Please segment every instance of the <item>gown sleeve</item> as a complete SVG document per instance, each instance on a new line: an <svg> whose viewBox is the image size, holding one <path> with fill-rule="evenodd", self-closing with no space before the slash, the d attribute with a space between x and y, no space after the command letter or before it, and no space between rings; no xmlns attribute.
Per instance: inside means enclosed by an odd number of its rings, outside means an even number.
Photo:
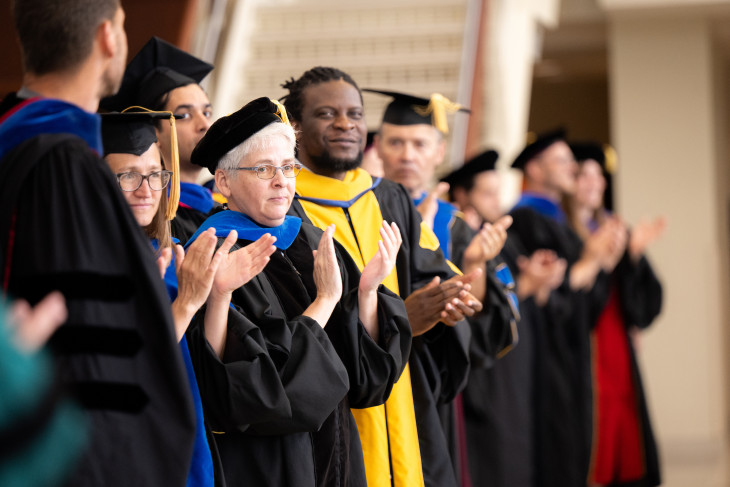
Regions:
<svg viewBox="0 0 730 487"><path fill-rule="evenodd" d="M298 316L291 320L283 319L284 313L277 309L278 299L269 281L261 274L233 293L233 305L229 311L228 330L223 356L220 360L205 339L203 318L204 309L196 316L190 345L205 409L213 431L232 429L263 435L277 435L317 430L347 393L349 386L347 372L322 327L314 320L305 316Z"/></svg>
<svg viewBox="0 0 730 487"><path fill-rule="evenodd" d="M379 338L377 342L372 339L359 319L358 288L361 274L345 250L336 244L340 268L343 275L343 297L334 312L325 330L347 369L350 383L350 390L347 397L352 408L366 408L383 404L387 399L394 384L400 376L408 360L411 347L411 332L403 300L382 285L377 288L377 315L379 331Z"/></svg>

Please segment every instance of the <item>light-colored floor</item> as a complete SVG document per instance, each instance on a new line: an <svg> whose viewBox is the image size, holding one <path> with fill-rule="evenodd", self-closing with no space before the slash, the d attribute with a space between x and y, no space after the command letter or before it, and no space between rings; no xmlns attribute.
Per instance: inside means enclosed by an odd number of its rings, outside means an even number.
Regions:
<svg viewBox="0 0 730 487"><path fill-rule="evenodd" d="M670 444L661 445L661 458L663 478L663 487L730 487L730 448L726 446L709 445L675 444Z"/></svg>

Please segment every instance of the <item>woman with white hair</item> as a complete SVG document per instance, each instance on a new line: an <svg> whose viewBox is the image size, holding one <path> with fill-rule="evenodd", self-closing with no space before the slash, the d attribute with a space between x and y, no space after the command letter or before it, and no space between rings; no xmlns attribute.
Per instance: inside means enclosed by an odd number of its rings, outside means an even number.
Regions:
<svg viewBox="0 0 730 487"><path fill-rule="evenodd" d="M382 222L380 250L361 272L333 239L333 226L324 232L287 214L294 195L295 178L303 168L295 158L295 136L282 105L261 97L214 124L192 153L192 162L209 168L215 175L217 187L227 199L227 206L212 214L190 241L214 227L221 242L231 229L239 233L234 249L250 244L266 232L276 237L276 250L263 272L230 294L215 283L206 306L191 324L190 346L209 425L215 431L227 485L286 486L366 486L366 480L358 432L349 408L367 408L384 402L407 361L411 335L403 302L379 284L392 270L401 241L398 227ZM258 380L252 381L251 369L258 371Z"/></svg>

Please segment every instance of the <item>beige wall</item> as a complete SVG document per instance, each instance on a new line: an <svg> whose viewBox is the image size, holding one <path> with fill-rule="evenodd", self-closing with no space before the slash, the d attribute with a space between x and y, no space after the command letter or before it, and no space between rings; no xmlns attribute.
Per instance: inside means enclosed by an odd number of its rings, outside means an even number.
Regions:
<svg viewBox="0 0 730 487"><path fill-rule="evenodd" d="M646 333L640 355L657 432L666 452L685 448L706 452L715 451L725 440L727 428L726 368L727 340L727 289L728 183L718 165L728 163L716 150L727 135L727 125L719 112L723 107L716 89L727 89L729 79L716 79L717 68L710 20L689 11L681 15L659 18L622 16L612 19L609 34L612 134L620 157L617 184L617 209L631 223L647 215L666 214L670 220L667 234L649 252L665 284L665 303L663 313L651 331Z"/></svg>

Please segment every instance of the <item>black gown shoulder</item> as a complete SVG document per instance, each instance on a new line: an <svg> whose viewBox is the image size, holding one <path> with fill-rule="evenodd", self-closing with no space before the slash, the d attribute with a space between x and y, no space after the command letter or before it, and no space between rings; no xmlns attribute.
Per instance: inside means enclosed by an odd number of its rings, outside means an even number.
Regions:
<svg viewBox="0 0 730 487"><path fill-rule="evenodd" d="M4 257L3 270L8 273L7 290L12 297L21 297L33 303L52 290L58 289L66 296L68 318L49 343L58 359L61 376L87 410L91 423L91 443L70 485L145 485L184 484L194 436L194 413L181 355L174 333L169 303L149 242L138 226L108 166L79 139L66 135L40 135L18 146L0 161L0 193L5 198L0 212L0 251Z"/></svg>

